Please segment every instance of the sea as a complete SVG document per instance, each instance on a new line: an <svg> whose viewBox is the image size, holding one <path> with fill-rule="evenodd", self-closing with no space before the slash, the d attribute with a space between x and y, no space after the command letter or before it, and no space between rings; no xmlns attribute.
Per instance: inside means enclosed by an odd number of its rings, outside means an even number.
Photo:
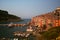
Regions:
<svg viewBox="0 0 60 40"><path fill-rule="evenodd" d="M26 31L27 27L28 26L20 27L14 27L10 28L7 26L1 25L0 28L0 38L14 38L13 32L19 31L24 32ZM32 20L30 19L23 19L23 21L13 22L13 24L26 24ZM11 22L3 22L5 23L0 23L1 24L9 24ZM30 37L30 39L31 39L31 38Z"/></svg>

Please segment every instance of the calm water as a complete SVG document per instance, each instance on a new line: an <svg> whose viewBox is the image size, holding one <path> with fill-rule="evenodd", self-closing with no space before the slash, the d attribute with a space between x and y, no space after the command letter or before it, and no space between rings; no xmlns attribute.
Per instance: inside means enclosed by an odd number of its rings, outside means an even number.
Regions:
<svg viewBox="0 0 60 40"><path fill-rule="evenodd" d="M25 32L27 27L28 26L20 27L16 27L10 28L7 26L0 26L0 39L2 37L6 37L13 38L14 36L13 37L13 32L17 31L21 31ZM13 23L20 24L25 24L29 22L31 20L29 19L24 19L24 21L17 22L13 22Z"/></svg>

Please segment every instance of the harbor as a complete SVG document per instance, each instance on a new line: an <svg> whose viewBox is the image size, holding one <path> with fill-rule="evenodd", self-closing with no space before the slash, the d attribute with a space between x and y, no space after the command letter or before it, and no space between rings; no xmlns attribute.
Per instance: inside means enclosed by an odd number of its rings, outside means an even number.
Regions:
<svg viewBox="0 0 60 40"><path fill-rule="evenodd" d="M22 24L20 22L17 22L18 23L2 24L0 25L0 38L1 40L35 40L35 36L36 36L36 34L38 31L37 31L38 27L35 27L30 25L25 25L25 23L23 23L24 24L24 26L17 26L18 24ZM14 25L14 26L10 26L10 25ZM29 22L27 21L26 24ZM27 20L27 19L26 19ZM29 21L30 21L30 20ZM9 25L9 26L8 26ZM10 27L11 27L11 28Z"/></svg>
<svg viewBox="0 0 60 40"><path fill-rule="evenodd" d="M9 23L5 24L0 24L0 40L33 40L34 38L33 34L32 36L30 31L31 29L27 26L29 25L25 25L29 23L28 22L31 20L29 19L24 19L24 21L20 22L15 22L14 24L14 22L7 24ZM20 26L19 27L19 25L20 25Z"/></svg>

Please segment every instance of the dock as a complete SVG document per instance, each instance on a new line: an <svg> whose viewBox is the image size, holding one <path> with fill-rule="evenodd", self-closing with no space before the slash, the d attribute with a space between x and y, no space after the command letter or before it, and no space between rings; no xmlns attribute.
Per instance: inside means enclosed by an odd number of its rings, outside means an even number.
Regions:
<svg viewBox="0 0 60 40"><path fill-rule="evenodd" d="M20 26L26 26L28 24L0 24L0 26L8 26L10 27L15 26L13 27Z"/></svg>

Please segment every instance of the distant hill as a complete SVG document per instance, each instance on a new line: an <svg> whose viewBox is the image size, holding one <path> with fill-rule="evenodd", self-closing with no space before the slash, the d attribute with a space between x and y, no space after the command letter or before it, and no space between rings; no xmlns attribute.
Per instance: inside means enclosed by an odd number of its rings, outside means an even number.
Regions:
<svg viewBox="0 0 60 40"><path fill-rule="evenodd" d="M21 19L22 18L15 16L17 15L8 14L8 11L2 10L0 10L0 22L11 22L12 20L12 22L16 21L20 21Z"/></svg>

